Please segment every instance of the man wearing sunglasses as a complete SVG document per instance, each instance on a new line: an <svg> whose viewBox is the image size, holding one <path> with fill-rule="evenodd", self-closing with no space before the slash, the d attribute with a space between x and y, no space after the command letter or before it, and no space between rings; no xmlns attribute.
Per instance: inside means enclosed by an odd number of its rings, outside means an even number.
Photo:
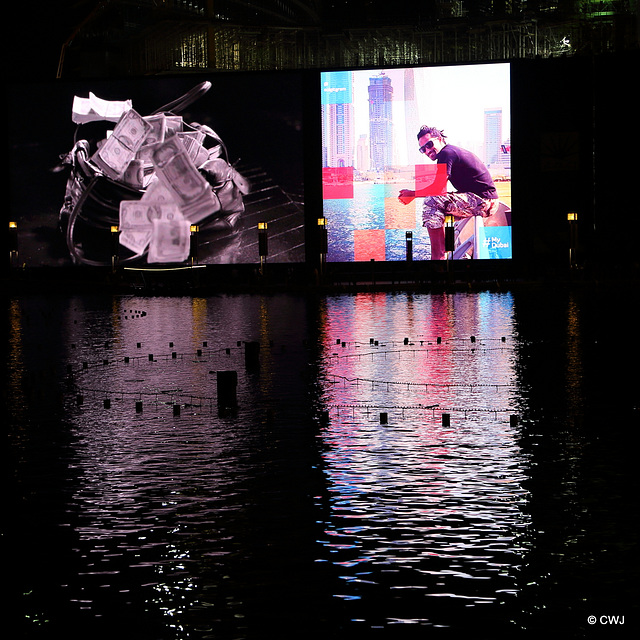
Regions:
<svg viewBox="0 0 640 640"><path fill-rule="evenodd" d="M498 194L488 169L478 157L469 151L446 142L446 137L441 130L423 125L417 135L420 152L438 164L445 165L447 178L456 191L442 195L429 195L429 187L416 191L405 189L400 191L399 198L406 205L416 197L424 197L422 217L423 226L427 227L431 244L431 260L441 260L445 258L445 242L444 225L445 215L449 214L459 218L464 218L479 215L486 217L493 214L498 208Z"/></svg>

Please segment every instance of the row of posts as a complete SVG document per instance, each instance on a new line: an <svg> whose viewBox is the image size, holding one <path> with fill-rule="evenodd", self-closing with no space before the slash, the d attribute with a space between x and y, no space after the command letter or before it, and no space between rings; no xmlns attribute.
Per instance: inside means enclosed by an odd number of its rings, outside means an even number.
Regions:
<svg viewBox="0 0 640 640"><path fill-rule="evenodd" d="M238 381L237 370L218 370L216 374L218 408L220 412L230 411L237 408L237 385ZM245 365L248 370L254 370L259 366L260 342L246 342L245 347ZM442 413L442 426L447 427L451 425L451 417L449 413ZM380 424L388 425L388 412L381 412L379 416ZM518 425L518 416L510 415L510 423L513 428ZM180 415L180 404L173 404L173 414L176 416ZM143 412L143 402L139 400L136 403L136 412ZM106 409L110 408L111 402L109 398L105 398L104 405ZM323 412L323 421L328 422L328 412ZM77 403L82 404L83 396L78 396ZM153 361L153 354L149 354L149 360ZM471 336L471 341L475 343L475 336ZM404 343L408 345L408 338L404 338ZM378 342L371 338L371 344ZM177 357L177 353L173 352L172 357ZM87 363L83 363L83 368L88 367ZM337 343L342 343L338 338ZM438 343L442 340L438 337ZM129 358L125 358L126 363Z"/></svg>
<svg viewBox="0 0 640 640"><path fill-rule="evenodd" d="M217 371L217 386L218 408L221 413L233 410L237 408L237 371ZM442 413L441 418L441 423L443 427L447 427L451 426L451 415L448 413ZM387 412L381 412L379 415L379 421L381 425L388 425L389 421L389 417ZM510 415L510 427L516 427L519 422L517 415ZM135 402L136 413L142 413L143 409L143 404L141 400ZM179 416L181 410L179 404L173 404L173 416ZM103 407L108 410L111 406L111 402L110 398L105 398ZM322 416L322 422L328 425L328 412L324 412ZM77 400L78 404L83 404L83 398L79 395Z"/></svg>
<svg viewBox="0 0 640 640"><path fill-rule="evenodd" d="M569 261L571 268L577 265L578 234L577 221L579 215L573 211L566 215L569 226ZM317 219L321 271L324 267L328 251L327 219L322 217ZM18 224L12 220L9 224L9 252L10 264L13 268L18 265ZM267 222L258 222L258 250L262 270L268 254ZM191 247L190 254L192 263L198 263L198 239L199 228L196 224L191 229ZM112 238L112 267L116 265L118 260L119 230L118 226L111 226ZM445 249L449 252L453 250L454 242L454 228L450 224L445 227ZM406 231L406 260L409 262L413 260L413 231Z"/></svg>
<svg viewBox="0 0 640 640"><path fill-rule="evenodd" d="M221 412L227 411L231 411L237 408L237 372L233 370L216 371L217 395L218 407ZM143 401L138 399L135 403L136 413L143 413ZM181 411L181 407L179 403L173 403L173 416L179 416ZM108 397L103 400L103 405L105 409L111 409L111 399ZM84 395L78 395L76 399L77 406L84 404Z"/></svg>
<svg viewBox="0 0 640 640"><path fill-rule="evenodd" d="M441 418L441 423L443 427L447 427L451 426L451 415L448 413L442 413ZM387 412L381 412L379 415L379 423L382 425L389 425L389 416ZM514 427L518 426L519 422L518 416L513 413L510 417L510 426ZM321 416L321 422L325 425L329 423L329 416L328 411L324 411Z"/></svg>
<svg viewBox="0 0 640 640"><path fill-rule="evenodd" d="M238 378L237 371L233 370L218 370L216 374L217 398L219 411L229 411L237 408L237 388ZM248 371L254 370L259 366L260 342L247 342L245 345L245 365ZM143 408L143 403L139 399L136 403L136 412L142 412ZM180 415L180 404L173 404L173 411L174 415ZM104 408L107 409L111 407L111 400L105 397L104 404ZM82 404L84 400L83 396L77 396L77 404ZM150 361L154 361L154 355L150 353L148 357ZM83 362L83 369L88 369L88 363ZM172 358L176 359L177 353L172 351ZM129 357L124 357L124 363L129 362Z"/></svg>

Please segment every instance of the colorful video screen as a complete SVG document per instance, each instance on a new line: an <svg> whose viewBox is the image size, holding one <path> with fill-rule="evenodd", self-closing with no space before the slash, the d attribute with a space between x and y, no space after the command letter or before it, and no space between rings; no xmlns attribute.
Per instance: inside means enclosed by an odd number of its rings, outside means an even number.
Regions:
<svg viewBox="0 0 640 640"><path fill-rule="evenodd" d="M15 263L25 267L85 266L156 267L260 262L293 263L304 261L303 85L299 72L256 72L138 78L16 83L7 97L12 126L9 131L10 173L10 221L18 235Z"/></svg>
<svg viewBox="0 0 640 640"><path fill-rule="evenodd" d="M413 260L443 260L512 259L511 207L510 64L504 63L486 64L335 71L321 72L321 109L323 214L327 228L327 260L333 262Z"/></svg>

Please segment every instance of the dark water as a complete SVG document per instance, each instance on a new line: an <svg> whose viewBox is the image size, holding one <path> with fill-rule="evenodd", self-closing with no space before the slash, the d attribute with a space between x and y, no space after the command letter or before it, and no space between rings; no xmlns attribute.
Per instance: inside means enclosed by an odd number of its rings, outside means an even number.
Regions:
<svg viewBox="0 0 640 640"><path fill-rule="evenodd" d="M280 294L195 297L28 296L7 301L8 341L5 393L8 422L8 515L4 529L9 612L18 618L16 637L178 639L292 637L539 637L554 630L566 637L630 637L637 628L637 501L633 436L637 428L637 376L627 371L639 351L624 293L610 290L534 291L439 294L373 293L319 297ZM216 382L219 370L237 372L236 407L223 406Z"/></svg>

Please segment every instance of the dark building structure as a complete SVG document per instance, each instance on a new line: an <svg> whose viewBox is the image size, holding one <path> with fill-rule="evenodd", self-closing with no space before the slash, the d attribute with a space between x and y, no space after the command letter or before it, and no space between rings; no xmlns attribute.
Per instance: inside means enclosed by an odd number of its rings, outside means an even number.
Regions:
<svg viewBox="0 0 640 640"><path fill-rule="evenodd" d="M274 0L255 3L232 0L116 0L97 2L81 1L75 2L45 3L34 15L27 41L21 31L17 67L24 56L38 62L36 72L65 78L226 70L230 71L445 63L544 58L555 56L592 55L637 50L639 29L637 1L631 0L612 2L581 0L506 0L481 2L432 0L417 3L401 1L392 5L374 0L364 2L309 0L305 2Z"/></svg>

